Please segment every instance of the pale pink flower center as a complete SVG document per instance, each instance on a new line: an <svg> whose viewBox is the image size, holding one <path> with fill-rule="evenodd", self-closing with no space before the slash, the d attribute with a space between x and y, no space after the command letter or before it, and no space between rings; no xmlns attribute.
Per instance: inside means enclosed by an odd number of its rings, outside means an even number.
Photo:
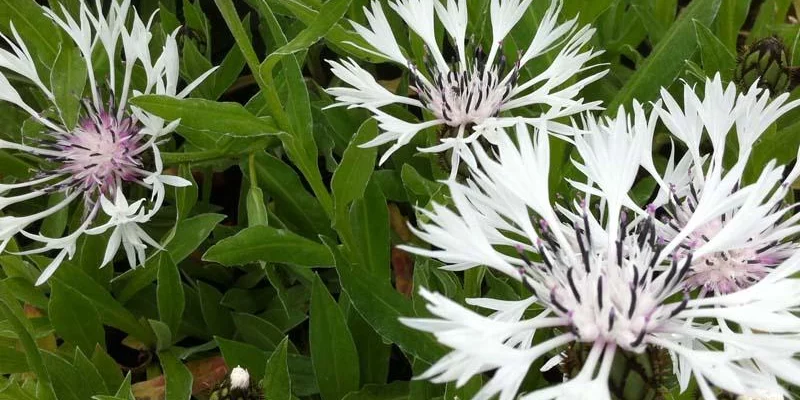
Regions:
<svg viewBox="0 0 800 400"><path fill-rule="evenodd" d="M750 286L760 280L769 273L772 267L780 263L785 257L779 253L781 247L761 249L754 247L747 247L714 253L697 258L694 262L686 280L686 285L691 288L703 287L710 291L723 294L731 293ZM698 247L717 234L723 228L723 221L715 220L700 228L689 237L689 248Z"/></svg>
<svg viewBox="0 0 800 400"><path fill-rule="evenodd" d="M70 174L64 186L85 190L87 194L112 193L121 182L139 180L142 176L142 162L141 155L144 148L142 138L134 120L129 117L118 119L104 109L80 120L78 126L70 132L57 135L56 147L63 153L56 161L61 164L54 172L60 174Z"/></svg>

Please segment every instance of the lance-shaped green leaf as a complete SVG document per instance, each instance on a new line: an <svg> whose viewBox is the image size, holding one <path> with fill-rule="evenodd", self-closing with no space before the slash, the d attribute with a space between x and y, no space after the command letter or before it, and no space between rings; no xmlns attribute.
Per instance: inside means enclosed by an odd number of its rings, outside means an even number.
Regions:
<svg viewBox="0 0 800 400"><path fill-rule="evenodd" d="M177 132L200 147L209 148L216 146L220 143L228 143L220 140L226 138L256 138L275 134L279 132L269 117L258 117L250 113L240 103L218 102L202 99L178 99L170 96L156 95L143 95L131 99L131 103L168 121L182 120Z"/></svg>
<svg viewBox="0 0 800 400"><path fill-rule="evenodd" d="M28 365L37 376L38 394L38 398L44 400L55 400L58 398L55 393L49 373L45 366L41 352L33 338L33 328L29 320L25 316L21 307L15 298L10 293L4 282L0 281L0 315L10 322L13 329L19 338L22 348L25 352Z"/></svg>
<svg viewBox="0 0 800 400"><path fill-rule="evenodd" d="M333 260L324 245L310 240L295 234L289 231L268 226L261 225L246 228L234 236L222 240L210 248L202 258L207 261L217 262L228 266L245 264L258 261L284 263L312 267L325 267L332 266Z"/></svg>
<svg viewBox="0 0 800 400"><path fill-rule="evenodd" d="M697 40L686 40L694 35L694 20L707 26L713 22L719 8L720 0L697 0L690 3L685 9L681 18L671 26L664 36L654 48L652 52L628 80L611 102L607 108L607 113L616 113L619 106L629 107L633 99L637 99L641 102L653 101L657 96L661 87L667 87L675 80L684 68L685 61L691 58L699 46Z"/></svg>
<svg viewBox="0 0 800 400"><path fill-rule="evenodd" d="M292 400L291 384L287 360L287 349L288 337L284 337L276 349L271 355L266 366L266 371L262 381L262 387L264 391L265 398L272 400Z"/></svg>
<svg viewBox="0 0 800 400"><path fill-rule="evenodd" d="M313 281L310 315L310 329L309 338L311 346L311 357L321 395L324 400L338 400L342 398L348 393L359 388L359 369L358 356L354 341L341 310L319 277L317 275Z"/></svg>
<svg viewBox="0 0 800 400"><path fill-rule="evenodd" d="M74 344L87 353L93 351L96 345L105 346L105 332L96 308L89 300L55 280L51 285L51 295L48 308L50 320L60 337Z"/></svg>
<svg viewBox="0 0 800 400"><path fill-rule="evenodd" d="M324 38L336 49L341 50L363 60L376 63L386 61L386 59L369 52L361 49L370 47L365 40L354 31L346 29L343 25L350 26L341 19L340 22L333 25ZM276 12L280 12L284 9L289 14L308 26L315 23L320 11L313 8L306 2L295 0L268 0L269 3L276 8ZM264 0L247 0L253 7L257 7L256 3Z"/></svg>
<svg viewBox="0 0 800 400"><path fill-rule="evenodd" d="M334 172L331 183L335 212L338 218L345 213L350 202L363 197L364 192L374 169L377 152L377 148L359 148L361 144L365 143L376 137L378 132L377 121L369 119L361 125L358 131L353 137L347 148L343 153L341 162Z"/></svg>
<svg viewBox="0 0 800 400"><path fill-rule="evenodd" d="M60 34L53 34L57 28L50 19L45 16L40 7L34 2L27 0L0 0L0 31L12 38L10 27L12 23L32 54L39 67L44 66L50 69L59 51L60 39Z"/></svg>
<svg viewBox="0 0 800 400"><path fill-rule="evenodd" d="M126 332L147 344L155 344L155 338L153 332L147 327L140 323L138 319L120 303L103 287L79 268L61 268L50 278L76 295L82 296L96 308L102 321L106 324L113 326Z"/></svg>
<svg viewBox="0 0 800 400"><path fill-rule="evenodd" d="M717 36L707 27L694 20L697 39L700 46L700 52L703 64L703 68L708 76L714 76L718 71L724 81L729 81L733 74L733 70L736 65L736 56L727 49Z"/></svg>
<svg viewBox="0 0 800 400"><path fill-rule="evenodd" d="M165 400L181 400L190 399L192 392L192 388L193 376L189 370L171 350L159 352L159 357L163 369L165 380Z"/></svg>
<svg viewBox="0 0 800 400"><path fill-rule="evenodd" d="M442 357L445 353L444 347L437 343L432 336L405 326L399 321L399 317L412 317L416 316L412 303L395 290L388 282L374 276L361 266L349 262L343 258L339 250L334 243L324 240L335 260L337 270L343 290L347 293L356 309L373 328L387 340L396 344L405 352L431 363Z"/></svg>
<svg viewBox="0 0 800 400"><path fill-rule="evenodd" d="M65 127L71 129L77 124L79 111L81 106L80 101L86 82L87 71L85 62L78 49L73 45L63 45L61 48L51 71L51 85L56 104Z"/></svg>
<svg viewBox="0 0 800 400"><path fill-rule="evenodd" d="M273 52L269 55L262 65L261 70L262 75L271 73L276 63L283 57L306 49L326 35L343 17L349 8L352 0L331 0L324 3L317 14L307 27L290 41ZM269 7L264 2L255 4L258 11L263 14L265 8Z"/></svg>
<svg viewBox="0 0 800 400"><path fill-rule="evenodd" d="M156 264L158 269L157 278L157 303L160 320L168 326L173 338L178 337L178 331L185 306L185 298L183 288L180 277L180 272L177 266L172 260L171 256L166 252L161 252L157 257Z"/></svg>

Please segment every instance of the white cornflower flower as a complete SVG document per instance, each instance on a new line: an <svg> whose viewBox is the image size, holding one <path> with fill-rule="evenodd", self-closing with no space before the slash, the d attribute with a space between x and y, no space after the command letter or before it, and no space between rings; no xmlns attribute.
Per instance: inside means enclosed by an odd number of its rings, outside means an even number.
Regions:
<svg viewBox="0 0 800 400"><path fill-rule="evenodd" d="M735 197L742 195L740 187L744 184L744 174L755 142L780 116L800 104L797 100L787 103L788 94L784 94L770 101L769 93L753 85L747 93L737 93L734 84L723 87L719 75L705 83L705 96L701 99L686 85L682 108L665 89L661 94L666 108L655 107L670 133L688 147L688 152L676 165L671 157L661 182L662 188L653 204L663 209L663 234L667 240L675 238L680 230L687 233L681 239L687 251L694 252L701 246L705 251L697 254L687 280L687 286L714 293L729 293L753 284L798 250L798 245L788 240L800 230L797 223L800 216L788 214L797 206L784 204L784 198L800 172L797 166L783 177L783 170L771 163L764 167L757 182L749 188L753 193L746 195L748 199L721 215L716 209ZM727 168L723 160L731 131L735 131L738 148L733 165ZM711 153L702 155L700 145L706 134L711 141Z"/></svg>
<svg viewBox="0 0 800 400"><path fill-rule="evenodd" d="M353 60L331 61L333 74L352 87L334 87L327 90L342 105L367 108L376 115L382 134L362 146L369 147L395 142L381 157L381 164L395 151L408 143L421 130L436 126L443 126L439 145L419 150L426 152L441 152L452 149L452 172L456 172L460 152L467 144L482 138L493 144L499 128L509 123L500 113L524 107L541 106L546 110L538 117L524 119L531 124L598 108L599 102L586 103L576 98L582 88L603 76L607 71L600 71L574 81L575 76L597 66L586 65L601 52L583 49L595 31L588 26L578 28L576 18L560 24L557 20L561 9L561 1L554 0L543 16L527 48L521 50L516 61L509 61L503 53L502 42L528 9L532 0L492 0L490 5L491 43L488 53L467 39L467 0L447 0L446 5L437 0L398 0L390 2L390 6L425 44L427 53L421 67L404 55L395 38L379 1L373 0L370 10L365 8L368 26L353 23L354 28L374 49L362 49L408 68L411 86L419 96L415 98L394 94L380 85L371 74L360 67ZM378 109L391 104L401 104L420 108L432 114L435 119L418 123L407 122L389 115ZM551 64L543 71L527 80L520 80L521 70L527 63L556 47L561 47ZM448 62L435 36L435 18L441 22L454 48L454 62Z"/></svg>
<svg viewBox="0 0 800 400"><path fill-rule="evenodd" d="M74 126L64 117L68 110L61 110L53 90L47 86L37 70L35 59L12 24L12 38L0 35L11 50L0 49L0 100L12 103L28 113L41 128L43 138L23 138L22 142L0 139L0 149L23 152L41 159L40 169L31 180L0 184L0 211L14 204L61 192L65 199L39 213L18 216L11 212L1 218L0 251L19 233L43 246L21 253L26 254L57 250L58 254L41 275L37 285L47 280L65 258L73 256L77 240L84 234L93 235L115 227L105 255L104 265L112 259L121 243L133 267L143 261L146 246L158 246L136 225L145 222L158 211L164 197L164 185L181 186L190 184L182 178L163 176L158 143L177 126L128 104L128 97L140 94L155 94L184 97L214 71L208 71L181 91L177 92L179 64L176 32L168 35L157 59L152 60L150 26L152 18L146 23L134 12L129 0L113 0L104 14L99 0L94 11L82 0L76 20L63 6L59 12L43 6L43 13L66 33L65 39L74 43L86 65L89 96L83 100L83 110ZM25 231L28 226L70 206L76 200L83 200L83 222L77 229L62 237L51 238ZM8 73L17 74L30 81L48 104L41 107L28 104L7 78ZM150 204L140 199L127 206L127 185L139 186L151 191ZM102 77L95 67L97 49L108 59ZM134 83L133 72L136 64L144 70L146 81L143 85ZM54 115L36 110L51 107L58 112ZM126 20L133 20L132 28L126 28ZM118 65L125 66L120 74L115 71ZM74 45L64 45L63 52ZM107 215L101 218L99 210Z"/></svg>
<svg viewBox="0 0 800 400"><path fill-rule="evenodd" d="M580 164L589 181L600 178L600 183L577 185L586 189L586 199L576 202L577 210L569 213L551 204L548 187L549 149L546 133L535 131L532 136L520 123L514 139L502 135L495 155L489 155L479 146L473 146L479 167L471 170L473 180L463 185L452 180L448 183L456 211L439 206L425 213L429 220L414 232L436 250L403 247L414 253L440 259L451 269L463 269L483 264L521 281L532 295L522 302L502 302L476 298L469 302L496 311L487 318L433 292L421 291L434 318L402 319L406 325L429 332L453 350L420 376L437 382L454 381L459 385L480 372L495 371L473 399L488 399L498 394L501 400L515 399L532 364L543 357L550 368L562 358L561 352L572 343L583 343L590 351L579 372L562 383L521 395L520 399L610 399L609 377L616 352L640 353L651 347L664 349L676 359L678 376L693 376L705 400L716 398L712 386L732 393L785 392L776 382L776 377L794 384L799 383L800 361L793 357L800 351L800 320L790 312L800 305L800 280L789 278L800 269L800 253L778 265L760 282L738 292L714 297L692 297L684 283L695 253L708 252L702 245L691 251L674 251L682 242L667 242L658 231L651 206L644 213L648 216L627 221L626 214L643 212L629 207L627 199L633 180L620 177L617 183L596 174L591 158ZM649 165L649 158L633 156L632 144L639 143L639 135L650 136L652 120L637 111L632 123L624 112L604 123L593 148L595 156L623 157L628 166L618 165L619 171ZM757 192L760 184L752 184L707 215L712 219L750 200L746 195ZM525 317L522 311L532 308L545 309L533 318ZM602 207L599 218L588 211L593 200ZM534 332L547 328L546 340L534 342Z"/></svg>

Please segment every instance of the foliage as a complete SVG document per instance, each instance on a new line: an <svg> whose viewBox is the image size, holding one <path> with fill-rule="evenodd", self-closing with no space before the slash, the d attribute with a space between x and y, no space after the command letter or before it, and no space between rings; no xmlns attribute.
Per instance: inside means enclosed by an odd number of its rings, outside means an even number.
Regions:
<svg viewBox="0 0 800 400"><path fill-rule="evenodd" d="M128 271L124 259L98 270L105 243L102 237L83 238L75 254L44 286L33 286L39 271L50 263L49 255L22 256L15 253L26 244L13 242L0 257L0 399L204 399L229 369L241 364L261 386L267 399L380 400L398 399L469 398L481 385L475 379L460 388L410 379L446 352L431 336L403 327L397 317L427 315L413 287L424 285L458 299L484 294L516 300L526 292L517 282L489 271L447 272L425 259L415 259L393 246L416 241L406 225L426 217L418 211L449 200L445 187L436 181L447 176L437 156L415 152L414 147L429 145L436 132L427 131L378 167L377 150L358 147L378 135L377 124L361 109L329 108L333 100L323 89L336 84L325 60L351 57L370 67L385 87L401 92L408 90L408 75L352 44L363 44L347 20L362 21L366 0L143 0L133 2L142 16L158 9L151 31L161 37L181 26L181 76L188 82L215 64L221 66L186 100L148 94L132 100L137 107L180 124L162 156L168 173L195 181L197 186L169 189L167 204L146 230L164 246L138 268ZM774 34L786 44L790 64L800 65L800 27L790 0L658 0L564 0L563 19L575 17L598 28L590 45L606 51L599 57L611 72L581 93L587 101L601 100L611 114L635 98L644 104L654 99L662 87L672 91L682 79L702 86L702 77L720 70L724 79L731 80L743 46ZM62 102L69 103L83 90L81 64L59 46L64 37L46 34L54 28L31 0L0 0L0 33L11 35L10 22L28 42L40 69L49 70ZM753 164L763 165L772 158L786 163L795 156L800 137L796 113L786 116L756 147ZM514 52L532 34L548 3L535 0L504 46ZM8 103L0 103L0 138L22 138L31 120ZM566 192L572 171L570 145L553 147L554 190ZM31 161L0 149L0 179L28 176ZM49 216L40 229L58 234L76 223L80 209ZM488 29L484 0L468 0L470 24ZM422 49L408 29L395 30L411 49ZM532 389L553 376L543 375L524 384ZM422 118L399 108L391 111L409 120ZM77 12L78 0L61 0L68 11ZM520 73L528 76L544 65L530 65ZM667 143L659 140L658 154L668 155Z"/></svg>

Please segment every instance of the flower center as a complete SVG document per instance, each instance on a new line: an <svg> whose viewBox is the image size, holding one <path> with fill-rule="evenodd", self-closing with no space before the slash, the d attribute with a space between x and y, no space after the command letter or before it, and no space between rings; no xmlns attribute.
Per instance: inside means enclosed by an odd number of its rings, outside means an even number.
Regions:
<svg viewBox="0 0 800 400"><path fill-rule="evenodd" d="M675 259L665 272L657 270L657 264L662 248L651 217L640 223L629 237L623 228L614 249L593 249L588 221L585 216L583 226L575 225L574 239L578 246L578 252L560 250L546 233L539 236L544 240L538 245L542 263L538 268L529 262L529 272L539 277L540 284L533 280L526 280L533 292L544 301L549 302L554 313L567 319L571 330L578 341L587 342L605 341L615 343L624 349L639 352L646 348L646 335L660 327L662 323L683 310L688 300L685 292L683 301L667 304L663 303L667 298L681 289L679 285L691 266L691 254L681 260Z"/></svg>
<svg viewBox="0 0 800 400"><path fill-rule="evenodd" d="M479 47L475 53L475 57L470 68L464 69L453 64L451 71L441 71L427 61L429 75L433 78L429 84L423 81L414 67L410 67L414 87L428 107L438 119L443 120L447 125L455 127L481 123L486 119L497 115L517 82L519 66L515 65L510 74L504 76L506 65L505 56L500 56L497 61L487 65L486 57Z"/></svg>
<svg viewBox="0 0 800 400"><path fill-rule="evenodd" d="M780 264L786 257L782 254L783 246L777 244L760 248L748 247L709 254L697 259L687 277L686 286L691 289L702 287L715 293L725 294L734 292L750 286L765 277L774 266ZM706 242L716 234L723 226L723 220L717 220L707 224L689 237L689 247L694 248Z"/></svg>
<svg viewBox="0 0 800 400"><path fill-rule="evenodd" d="M708 254L696 259L687 275L685 285L687 289L702 288L712 293L727 294L746 288L759 281L775 266L790 256L786 244L776 242L761 248L754 246L745 247ZM673 193L663 222L676 233L681 231L695 211L698 195L696 188L690 183L690 192L682 199L675 194L674 188L671 189ZM703 225L686 238L683 249L690 252L714 238L725 226L726 217L722 216Z"/></svg>
<svg viewBox="0 0 800 400"><path fill-rule="evenodd" d="M130 117L116 118L111 111L101 110L96 112L90 111L88 116L81 119L77 127L70 132L57 135L55 147L61 152L61 156L53 160L61 164L53 173L70 175L62 187L72 187L92 194L101 193L113 193L115 188L124 181L134 181L142 178L142 153L146 146L134 119Z"/></svg>

